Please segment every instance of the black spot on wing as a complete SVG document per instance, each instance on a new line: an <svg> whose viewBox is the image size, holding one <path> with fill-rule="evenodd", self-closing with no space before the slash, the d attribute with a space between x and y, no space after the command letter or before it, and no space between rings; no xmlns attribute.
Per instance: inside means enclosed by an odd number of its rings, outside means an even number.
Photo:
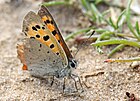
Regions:
<svg viewBox="0 0 140 101"><path fill-rule="evenodd" d="M42 27L43 31L45 28L46 27Z"/></svg>
<svg viewBox="0 0 140 101"><path fill-rule="evenodd" d="M58 51L56 54L59 55Z"/></svg>
<svg viewBox="0 0 140 101"><path fill-rule="evenodd" d="M54 44L51 44L50 47L51 49L54 48Z"/></svg>
<svg viewBox="0 0 140 101"><path fill-rule="evenodd" d="M33 26L32 29L36 31L37 31L37 28Z"/></svg>
<svg viewBox="0 0 140 101"><path fill-rule="evenodd" d="M26 27L25 29L26 33L28 31L28 27Z"/></svg>
<svg viewBox="0 0 140 101"><path fill-rule="evenodd" d="M38 25L34 26L38 29L40 29L40 26Z"/></svg>
<svg viewBox="0 0 140 101"><path fill-rule="evenodd" d="M25 32L24 33L27 37L27 33Z"/></svg>
<svg viewBox="0 0 140 101"><path fill-rule="evenodd" d="M53 32L52 30L52 34L55 36L57 32L56 31L55 29Z"/></svg>
<svg viewBox="0 0 140 101"><path fill-rule="evenodd" d="M49 22L52 24L53 24L53 21Z"/></svg>
<svg viewBox="0 0 140 101"><path fill-rule="evenodd" d="M43 22L46 24L50 23L50 20L47 20Z"/></svg>
<svg viewBox="0 0 140 101"><path fill-rule="evenodd" d="M57 41L60 43L60 40Z"/></svg>
<svg viewBox="0 0 140 101"><path fill-rule="evenodd" d="M36 37L39 38L40 38L40 35L37 34Z"/></svg>
<svg viewBox="0 0 140 101"><path fill-rule="evenodd" d="M50 37L47 35L45 36L43 36L43 40L45 41L49 40Z"/></svg>

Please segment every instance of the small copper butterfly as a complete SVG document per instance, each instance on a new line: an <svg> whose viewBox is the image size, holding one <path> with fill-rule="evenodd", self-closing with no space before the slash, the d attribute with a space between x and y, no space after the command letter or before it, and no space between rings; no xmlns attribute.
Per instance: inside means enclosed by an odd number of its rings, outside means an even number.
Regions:
<svg viewBox="0 0 140 101"><path fill-rule="evenodd" d="M17 46L17 50L18 56L21 61L23 64L23 70L29 70L31 74L31 75L39 77L51 76L55 76L57 78L71 77L75 82L74 75L76 78L76 75L72 74L72 68L76 68L77 67L77 63L75 59L73 57L61 34L52 16L48 10L45 6L41 6L41 7L37 14L31 11L26 15L23 21L23 27L22 31L25 35L26 36L23 40L23 44ZM82 88L81 81L80 83L80 84ZM76 86L75 86L76 88L78 87Z"/></svg>

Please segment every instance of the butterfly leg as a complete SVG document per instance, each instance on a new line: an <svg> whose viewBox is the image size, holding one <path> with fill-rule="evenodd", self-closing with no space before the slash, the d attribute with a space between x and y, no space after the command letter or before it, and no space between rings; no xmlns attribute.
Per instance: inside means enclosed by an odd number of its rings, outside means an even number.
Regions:
<svg viewBox="0 0 140 101"><path fill-rule="evenodd" d="M66 78L62 79L64 80L63 85L63 94L65 89Z"/></svg>
<svg viewBox="0 0 140 101"><path fill-rule="evenodd" d="M54 77L53 75L51 82L51 87L53 85L54 81Z"/></svg>
<svg viewBox="0 0 140 101"><path fill-rule="evenodd" d="M70 75L71 79L73 79L73 80L75 84L76 92L78 91L77 83L74 77L72 76L74 75Z"/></svg>
<svg viewBox="0 0 140 101"><path fill-rule="evenodd" d="M71 74L71 78L73 79L75 83L75 87L78 92L77 85L77 84L75 78L76 77L77 77L81 88L82 88L82 93L84 91L83 88L80 77L74 74Z"/></svg>

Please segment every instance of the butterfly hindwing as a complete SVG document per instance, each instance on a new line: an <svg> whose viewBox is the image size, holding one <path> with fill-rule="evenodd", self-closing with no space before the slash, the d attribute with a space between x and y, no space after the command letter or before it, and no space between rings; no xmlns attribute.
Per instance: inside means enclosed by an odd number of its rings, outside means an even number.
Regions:
<svg viewBox="0 0 140 101"><path fill-rule="evenodd" d="M67 66L68 62L66 55L64 51L60 45L57 41L55 37L51 34L50 30L46 27L45 23L43 23L39 15L35 14L34 12L30 11L25 17L23 23L23 31L28 38L35 38L33 39L37 40L42 43L48 48L52 50L51 51L62 58L62 62L65 66L66 64ZM32 47L34 47L33 45Z"/></svg>
<svg viewBox="0 0 140 101"><path fill-rule="evenodd" d="M62 67L64 67L63 63L61 62L62 60L62 58L53 52L51 50L48 46L47 48L46 45L37 40L33 38L28 38L24 39L24 49L26 64L28 66L28 70L32 72L30 73L35 76L39 76L41 77L51 75L51 76L53 75L55 76L58 70L62 69Z"/></svg>
<svg viewBox="0 0 140 101"><path fill-rule="evenodd" d="M66 54L67 58L73 58L70 52L68 47L65 42L57 26L52 16L48 10L45 6L41 6L41 8L38 12L39 17L40 16L42 20L45 24L48 29L49 29L52 34L53 35L54 35L57 40L63 48Z"/></svg>

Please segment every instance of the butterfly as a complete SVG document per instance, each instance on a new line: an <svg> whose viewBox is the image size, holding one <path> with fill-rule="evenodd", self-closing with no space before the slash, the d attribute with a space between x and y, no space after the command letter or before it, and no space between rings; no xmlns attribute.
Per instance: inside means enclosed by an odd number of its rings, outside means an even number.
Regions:
<svg viewBox="0 0 140 101"><path fill-rule="evenodd" d="M23 21L23 27L22 31L25 35L25 38L21 41L23 42L22 44L17 46L17 49L18 57L21 61L23 64L23 65L22 69L30 71L31 75L38 77L54 76L57 78L62 78L69 77L73 79L75 82L75 78L73 77L78 77L81 86L82 88L81 82L79 77L74 74L72 74L72 69L77 67L77 62L73 57L61 34L52 16L48 10L45 6L41 6L37 14L32 11L29 12L25 17ZM77 90L77 85L75 85L75 86ZM63 86L63 89L65 89L65 86Z"/></svg>

